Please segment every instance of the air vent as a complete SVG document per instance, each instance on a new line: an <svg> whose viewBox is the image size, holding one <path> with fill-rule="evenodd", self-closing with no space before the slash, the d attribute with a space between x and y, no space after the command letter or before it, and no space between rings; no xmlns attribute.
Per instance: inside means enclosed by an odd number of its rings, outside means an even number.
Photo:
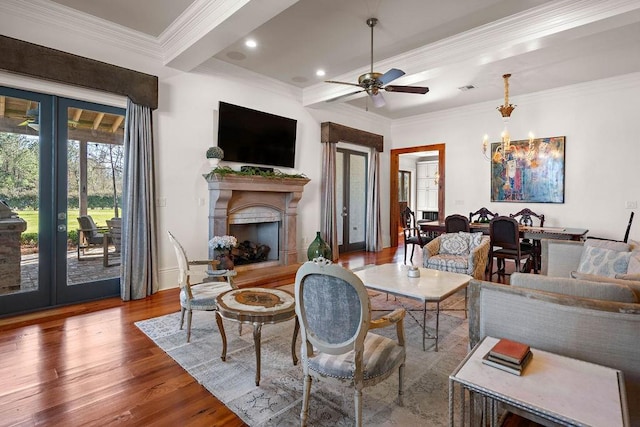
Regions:
<svg viewBox="0 0 640 427"><path fill-rule="evenodd" d="M470 90L475 89L475 86L471 85L467 85L459 87L458 86L458 90L463 91L463 92L466 91Z"/></svg>

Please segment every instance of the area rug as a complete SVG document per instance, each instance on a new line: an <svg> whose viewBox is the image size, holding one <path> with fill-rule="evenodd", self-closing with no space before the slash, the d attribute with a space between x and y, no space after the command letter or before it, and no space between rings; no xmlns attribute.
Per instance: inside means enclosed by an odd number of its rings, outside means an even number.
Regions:
<svg viewBox="0 0 640 427"><path fill-rule="evenodd" d="M303 378L301 365L293 366L290 352L294 321L272 325L264 325L262 329L260 386L255 385L255 355L251 325L244 325L240 336L237 323L224 320L228 343L227 362L220 361L221 341L213 312L195 312L193 316L191 342L186 344L186 331L179 329L180 312L138 322L137 326L200 383L250 426L298 426L301 407ZM404 391L404 406L397 405L398 376L394 375L378 385L365 388L363 394L363 424L369 426L405 426L409 425L448 426L448 376L465 356L468 349L468 324L463 310L440 312L439 352L434 352L434 340L427 340L427 351L422 350L421 311L409 311L405 320L405 331L407 350ZM353 389L314 381L312 385L308 422L310 426L354 426ZM390 310L402 306L408 309L421 309L421 303L371 292L372 309ZM464 290L441 303L441 308L464 308ZM427 330L434 333L435 312L427 312ZM394 338L396 328L386 328L375 332ZM373 311L373 318L382 316L384 311ZM300 340L298 336L298 358Z"/></svg>

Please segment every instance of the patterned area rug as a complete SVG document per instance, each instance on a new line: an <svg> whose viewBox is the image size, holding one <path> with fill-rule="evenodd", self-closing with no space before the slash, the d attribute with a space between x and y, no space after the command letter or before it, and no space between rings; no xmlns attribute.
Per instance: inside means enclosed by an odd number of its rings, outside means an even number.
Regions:
<svg viewBox="0 0 640 427"><path fill-rule="evenodd" d="M227 361L220 361L221 341L213 312L194 312L191 342L186 344L186 331L178 329L180 314L176 313L135 323L138 327L200 383L248 424L252 426L298 426L301 407L303 378L301 365L293 366L290 350L294 321L272 325L264 325L262 329L261 352L261 379L259 387L255 386L255 355L251 325L244 325L240 336L237 323L224 320L228 343ZM378 385L365 388L363 394L363 421L366 426L400 426L415 425L448 426L448 376L466 355L468 344L468 324L463 310L441 312L439 351L434 352L434 340L427 340L427 351L422 351L421 311L409 311L405 320L405 332L407 348L403 407L396 405L398 378L395 374ZM353 389L314 381L311 391L309 426L350 426L354 424ZM400 306L410 309L421 310L421 303L371 292L372 308L391 310ZM464 290L441 303L441 308L464 308ZM434 332L436 312L427 312L427 331ZM393 338L395 334L395 327L375 331ZM373 311L373 318L380 317L385 312Z"/></svg>

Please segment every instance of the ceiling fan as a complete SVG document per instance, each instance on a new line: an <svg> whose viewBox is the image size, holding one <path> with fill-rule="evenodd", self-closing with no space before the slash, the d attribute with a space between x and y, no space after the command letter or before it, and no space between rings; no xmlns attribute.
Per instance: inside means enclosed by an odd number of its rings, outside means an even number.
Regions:
<svg viewBox="0 0 640 427"><path fill-rule="evenodd" d="M380 91L384 90L388 92L399 92L419 94L425 94L429 91L429 87L415 86L389 85L386 84L404 75L405 71L393 68L382 74L373 71L373 28L378 22L378 18L368 18L365 23L371 28L371 67L370 72L360 75L358 79L358 83L352 83L328 80L327 83L331 83L355 86L359 87L359 90L332 99L332 101L358 93L365 92L369 95L375 107L381 107L385 105L385 101Z"/></svg>

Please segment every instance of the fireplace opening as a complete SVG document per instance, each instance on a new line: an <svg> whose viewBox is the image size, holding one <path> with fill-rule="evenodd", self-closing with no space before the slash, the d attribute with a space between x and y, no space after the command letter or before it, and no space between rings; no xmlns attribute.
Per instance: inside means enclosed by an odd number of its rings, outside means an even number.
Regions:
<svg viewBox="0 0 640 427"><path fill-rule="evenodd" d="M271 261L278 261L279 257L280 221L274 221L272 222L267 222L236 224L229 224L229 228L230 234L236 237L239 243L238 247L234 251L234 263L237 265L243 265Z"/></svg>

